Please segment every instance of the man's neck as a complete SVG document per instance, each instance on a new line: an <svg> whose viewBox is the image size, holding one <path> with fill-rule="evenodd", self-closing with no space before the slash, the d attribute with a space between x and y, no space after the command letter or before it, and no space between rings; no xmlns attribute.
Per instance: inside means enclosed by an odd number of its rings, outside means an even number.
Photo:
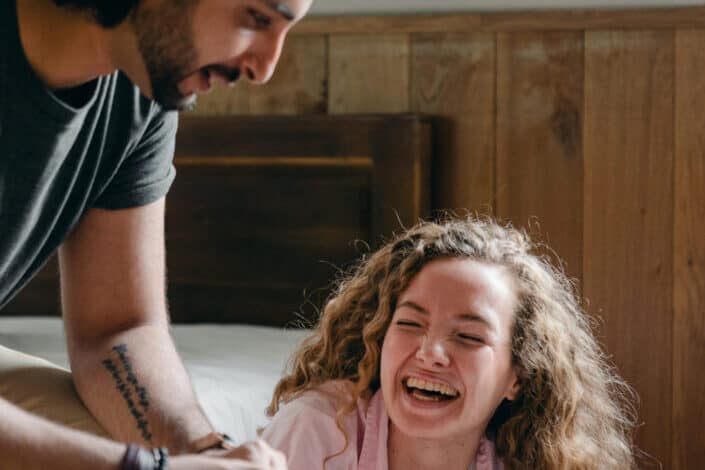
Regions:
<svg viewBox="0 0 705 470"><path fill-rule="evenodd" d="M389 426L388 451L388 462L389 470L399 470L403 469L416 470L444 469L453 470L467 470L474 459L481 437L481 433L476 436L469 435L459 439L432 440L412 437L404 434L390 421Z"/></svg>
<svg viewBox="0 0 705 470"><path fill-rule="evenodd" d="M56 89L77 87L103 75L107 75L118 69L117 60L121 51L113 46L120 44L119 39L129 41L134 41L125 24L119 25L114 29L105 29L95 22L90 13L81 10L59 7L51 0L17 0L20 38L25 55L32 68L39 77L49 88Z"/></svg>

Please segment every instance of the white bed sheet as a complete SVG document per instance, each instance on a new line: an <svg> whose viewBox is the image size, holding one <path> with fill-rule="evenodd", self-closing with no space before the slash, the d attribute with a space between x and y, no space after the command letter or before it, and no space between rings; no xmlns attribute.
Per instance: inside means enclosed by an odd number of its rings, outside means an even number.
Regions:
<svg viewBox="0 0 705 470"><path fill-rule="evenodd" d="M255 438L258 428L267 423L265 409L269 402L274 387L281 375L292 352L311 331L305 330L290 330L260 326L208 324L204 325L173 325L172 330L176 346L184 362L204 411L217 430L227 433L238 442ZM41 357L68 369L68 361L62 323L59 318L34 317L30 318L6 317L0 319L0 345Z"/></svg>

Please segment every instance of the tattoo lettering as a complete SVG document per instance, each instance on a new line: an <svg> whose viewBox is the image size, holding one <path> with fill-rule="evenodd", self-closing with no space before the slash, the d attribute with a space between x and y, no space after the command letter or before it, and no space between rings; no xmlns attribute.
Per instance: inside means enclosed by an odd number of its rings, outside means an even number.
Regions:
<svg viewBox="0 0 705 470"><path fill-rule="evenodd" d="M112 376L116 384L116 387L122 396L126 403L130 412L134 418L143 438L148 442L151 442L152 435L146 417L146 413L149 408L149 397L146 388L141 385L133 369L132 363L127 355L127 345L123 343L113 346L112 350L116 357L117 365L115 360L108 358L102 361L103 365Z"/></svg>

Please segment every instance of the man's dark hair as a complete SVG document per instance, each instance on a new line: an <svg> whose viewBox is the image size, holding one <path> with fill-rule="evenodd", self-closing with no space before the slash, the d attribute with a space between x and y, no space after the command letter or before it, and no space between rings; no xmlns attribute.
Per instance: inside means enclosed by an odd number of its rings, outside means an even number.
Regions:
<svg viewBox="0 0 705 470"><path fill-rule="evenodd" d="M63 6L90 11L100 25L106 28L110 28L114 27L122 22L138 4L140 0L52 0L59 6Z"/></svg>

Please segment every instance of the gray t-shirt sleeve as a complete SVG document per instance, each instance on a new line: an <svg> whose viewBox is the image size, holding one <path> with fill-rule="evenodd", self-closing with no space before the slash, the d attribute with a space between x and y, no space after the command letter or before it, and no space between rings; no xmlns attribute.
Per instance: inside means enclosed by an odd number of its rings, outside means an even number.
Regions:
<svg viewBox="0 0 705 470"><path fill-rule="evenodd" d="M174 112L166 112L159 110L151 120L145 132L139 142L124 160L107 187L94 203L92 207L115 210L142 206L155 201L166 195L175 177L175 169L173 163L175 137L178 124L178 114Z"/></svg>

